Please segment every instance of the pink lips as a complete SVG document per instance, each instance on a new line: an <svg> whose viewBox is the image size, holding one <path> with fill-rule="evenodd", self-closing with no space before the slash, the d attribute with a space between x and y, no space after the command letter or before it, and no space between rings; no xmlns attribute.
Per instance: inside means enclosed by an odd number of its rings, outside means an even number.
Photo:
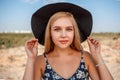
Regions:
<svg viewBox="0 0 120 80"><path fill-rule="evenodd" d="M67 40L60 40L59 42L62 44L65 44L69 41Z"/></svg>

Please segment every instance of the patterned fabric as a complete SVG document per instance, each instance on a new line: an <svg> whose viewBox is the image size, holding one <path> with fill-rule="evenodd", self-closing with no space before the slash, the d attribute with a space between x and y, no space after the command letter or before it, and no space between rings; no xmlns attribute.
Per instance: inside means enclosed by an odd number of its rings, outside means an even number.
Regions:
<svg viewBox="0 0 120 80"><path fill-rule="evenodd" d="M80 65L78 69L76 71L69 79L65 79L63 78L58 74L54 71L48 62L48 61L45 55L44 55L46 59L46 67L44 73L43 80L89 80L89 78L88 71L87 71L83 57L83 55L81 58Z"/></svg>

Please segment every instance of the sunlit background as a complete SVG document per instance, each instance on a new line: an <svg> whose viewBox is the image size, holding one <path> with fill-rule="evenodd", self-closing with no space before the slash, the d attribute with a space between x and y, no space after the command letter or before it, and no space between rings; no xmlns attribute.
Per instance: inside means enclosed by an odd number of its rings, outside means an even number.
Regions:
<svg viewBox="0 0 120 80"><path fill-rule="evenodd" d="M47 4L58 2L68 2L76 4L88 10L92 13L93 19L93 27L92 32L93 32L90 36L95 38L99 40L101 44L101 53L106 64L111 73L114 78L114 80L120 80L120 0L0 0L0 80L22 80L23 75L25 70L26 60L27 62L27 56L26 54L24 44L25 46L25 41L35 37L33 35L31 32L31 17L33 13L41 7ZM42 53L44 53L44 46L39 45L38 48L38 52L41 56ZM88 45L85 40L85 42L82 43L84 50L88 50Z"/></svg>
<svg viewBox="0 0 120 80"><path fill-rule="evenodd" d="M0 32L31 32L31 17L34 12L44 5L51 3L60 2L68 2L76 4L84 8L85 8L91 12L93 17L93 32L120 32L120 0L0 0Z"/></svg>

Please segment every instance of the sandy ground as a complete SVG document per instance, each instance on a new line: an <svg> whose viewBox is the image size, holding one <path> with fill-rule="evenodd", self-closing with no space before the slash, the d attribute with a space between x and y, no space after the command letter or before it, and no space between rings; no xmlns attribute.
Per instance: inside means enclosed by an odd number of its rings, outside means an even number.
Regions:
<svg viewBox="0 0 120 80"><path fill-rule="evenodd" d="M6 49L0 49L0 80L22 80L23 75L25 68L27 57L25 51L24 46L20 46L22 47L18 47ZM109 40L103 40L101 41L102 47L102 55L105 61L107 66L111 73L114 78L114 80L120 80L120 39L114 39L116 40L111 39ZM43 46L39 46L39 53L43 53L44 46L43 48ZM87 50L88 50L88 46L86 42L84 44L83 42L83 47Z"/></svg>

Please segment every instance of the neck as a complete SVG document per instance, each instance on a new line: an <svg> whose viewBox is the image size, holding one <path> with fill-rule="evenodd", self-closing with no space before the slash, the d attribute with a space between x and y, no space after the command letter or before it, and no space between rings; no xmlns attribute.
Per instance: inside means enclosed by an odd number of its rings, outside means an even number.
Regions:
<svg viewBox="0 0 120 80"><path fill-rule="evenodd" d="M64 48L61 48L55 47L53 52L55 56L65 56L70 55L73 51L70 47L66 48L62 49Z"/></svg>

